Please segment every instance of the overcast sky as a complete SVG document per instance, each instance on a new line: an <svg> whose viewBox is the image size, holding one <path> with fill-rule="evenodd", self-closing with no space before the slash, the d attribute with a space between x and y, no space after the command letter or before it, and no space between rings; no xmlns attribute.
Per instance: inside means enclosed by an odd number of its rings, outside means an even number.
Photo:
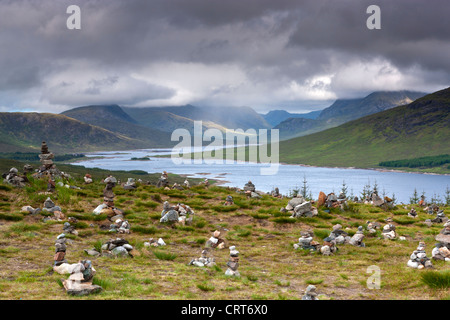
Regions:
<svg viewBox="0 0 450 320"><path fill-rule="evenodd" d="M450 2L446 0L390 0L386 1L324 0L173 0L127 1L0 0L0 111L60 112L76 106L114 103L125 106L161 106L189 104L211 106L249 106L260 112L281 108L297 112L306 112L327 107L337 98L361 97L378 90L413 90L431 92L448 87L450 82ZM367 7L376 3L381 9L381 30L370 30L366 27ZM81 30L67 30L67 7L73 4L81 7Z"/></svg>

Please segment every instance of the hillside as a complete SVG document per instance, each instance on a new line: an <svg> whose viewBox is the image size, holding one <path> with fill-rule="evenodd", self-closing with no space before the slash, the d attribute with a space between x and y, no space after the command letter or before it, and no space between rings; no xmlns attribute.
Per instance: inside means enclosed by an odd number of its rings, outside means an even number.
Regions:
<svg viewBox="0 0 450 320"><path fill-rule="evenodd" d="M278 125L280 123L288 119L293 118L315 119L319 116L322 110L314 111L307 113L291 113L284 110L273 110L265 114L261 114L261 115L270 125L274 127Z"/></svg>
<svg viewBox="0 0 450 320"><path fill-rule="evenodd" d="M124 112L122 108L117 105L94 105L75 108L64 112L62 114L85 123L97 126L119 134L124 135L130 138L140 140L145 148L154 147L167 147L171 145L170 139L170 135L154 128L139 125L137 121Z"/></svg>
<svg viewBox="0 0 450 320"><path fill-rule="evenodd" d="M307 122L307 127L303 121L298 119L294 120L288 119L278 124L276 128L280 130L280 138L284 140L309 134L325 130L339 125L368 115L377 113L401 105L405 105L425 95L425 93L408 91L382 91L378 92L374 92L363 98L353 99L338 99L329 107L322 110L319 116L315 119Z"/></svg>
<svg viewBox="0 0 450 320"><path fill-rule="evenodd" d="M159 107L133 108L125 107L122 109L133 118L141 125L154 128L162 131L171 132L177 128L184 128L191 131L193 127L193 121L203 121L204 127L209 128L215 127L221 130L230 129L241 129L246 130L250 128L259 129L267 129L272 127L267 123L262 116L255 112L252 108L246 107L200 107L188 105L177 107Z"/></svg>
<svg viewBox="0 0 450 320"><path fill-rule="evenodd" d="M376 167L380 161L388 161L444 154L450 151L450 91L450 87L432 94L427 95L407 105L397 107L355 120L327 130L313 134L284 141L280 143L280 161L288 163L297 163L321 166L337 166Z"/></svg>
<svg viewBox="0 0 450 320"><path fill-rule="evenodd" d="M39 151L42 141L46 141L53 152L65 153L82 152L105 150L120 150L138 148L143 148L146 144L142 141L124 136L99 127L81 122L63 115L52 114L48 113L24 113L18 112L14 113L6 112L0 114L0 136L2 152L34 152Z"/></svg>

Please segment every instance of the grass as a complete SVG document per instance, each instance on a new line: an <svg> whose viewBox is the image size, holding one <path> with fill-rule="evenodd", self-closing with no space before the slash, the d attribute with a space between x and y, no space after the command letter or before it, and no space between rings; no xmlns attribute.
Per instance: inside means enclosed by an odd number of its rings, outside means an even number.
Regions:
<svg viewBox="0 0 450 320"><path fill-rule="evenodd" d="M422 282L426 284L428 286L433 289L450 289L450 270L445 270L443 271L428 271L422 274L421 273L421 278Z"/></svg>
<svg viewBox="0 0 450 320"><path fill-rule="evenodd" d="M177 255L175 254L165 252L156 250L152 252L154 253L152 254L156 255L154 256L160 260L173 260L177 258Z"/></svg>

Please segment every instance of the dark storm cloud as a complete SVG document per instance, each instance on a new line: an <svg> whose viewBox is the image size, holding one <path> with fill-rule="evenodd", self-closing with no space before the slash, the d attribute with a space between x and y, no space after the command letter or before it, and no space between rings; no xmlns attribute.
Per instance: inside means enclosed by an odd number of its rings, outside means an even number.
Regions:
<svg viewBox="0 0 450 320"><path fill-rule="evenodd" d="M446 0L361 1L299 0L224 0L80 1L67 0L59 1L0 1L0 93L0 107L5 110L12 101L17 105L25 104L39 110L66 108L82 103L109 103L112 98L118 103L135 105L200 103L206 105L245 105L265 109L279 105L311 105L341 97L362 95L375 90L406 89L429 91L447 85L450 79L450 48L449 5ZM381 7L381 30L367 30L366 25L366 7L375 3ZM67 30L66 25L66 8L73 3L81 7L81 30Z"/></svg>

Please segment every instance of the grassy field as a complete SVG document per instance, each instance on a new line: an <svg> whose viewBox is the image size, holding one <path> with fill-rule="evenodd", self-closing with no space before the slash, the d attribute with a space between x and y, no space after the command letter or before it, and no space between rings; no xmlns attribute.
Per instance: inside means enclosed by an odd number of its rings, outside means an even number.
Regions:
<svg viewBox="0 0 450 320"><path fill-rule="evenodd" d="M289 201L265 195L260 199L247 199L244 195L224 187L212 186L208 188L198 185L184 191L159 189L151 185L141 185L135 190L124 190L120 185L114 189L116 206L124 211L125 217L131 224L132 233L124 235L112 234L100 228L102 224L110 225L109 221L92 215L92 210L102 202L101 171L98 171L93 184L83 186L81 171L71 183L80 186L81 190L59 188L51 197L68 217L72 216L78 219L78 236L70 235L66 258L70 264L89 258L97 272L94 283L102 286L104 290L100 293L84 297L70 297L61 286L61 279L67 278L52 271L55 238L61 233L64 221L42 221L43 215L32 216L19 212L22 206L42 207L48 195L44 194L46 183L33 179L28 187L19 190L0 183L0 299L63 300L67 299L82 300L140 299L169 300L211 300L252 299L299 300L308 284L315 284L321 300L416 299L450 299L448 283L442 285L449 277L450 263L434 262L435 269L431 272L405 267L409 257L420 241L425 241L428 257L435 243L434 237L443 228L441 224L426 227L423 223L429 216L416 207L420 217L414 220L406 216L409 210L399 206L389 212L369 205L351 203L347 210L319 208L318 217L293 219L279 211ZM329 234L334 224L340 223L352 236L360 225L365 226L367 221L377 221L384 225L386 217L393 217L399 235L406 237L407 241L383 240L379 232L373 237L366 232L365 249L342 244L334 257L292 248L303 230L314 229L314 240L321 242ZM126 238L138 253L132 258L89 257L83 250L97 248L110 239L117 237ZM188 226L159 224L162 203L167 200L173 205L180 202L191 206L195 212L193 223ZM213 251L217 266L213 268L201 268L187 265L191 259L200 257L203 246L214 230L221 230L227 248ZM230 278L224 275L229 255L229 245L235 245L240 253L240 278ZM381 269L381 289L368 289L367 281L371 274L366 271L370 265ZM166 246L150 249L143 245L150 238L161 238L166 242ZM228 207L222 206L228 194L233 196L236 204ZM450 208L446 207L445 214L450 216Z"/></svg>

